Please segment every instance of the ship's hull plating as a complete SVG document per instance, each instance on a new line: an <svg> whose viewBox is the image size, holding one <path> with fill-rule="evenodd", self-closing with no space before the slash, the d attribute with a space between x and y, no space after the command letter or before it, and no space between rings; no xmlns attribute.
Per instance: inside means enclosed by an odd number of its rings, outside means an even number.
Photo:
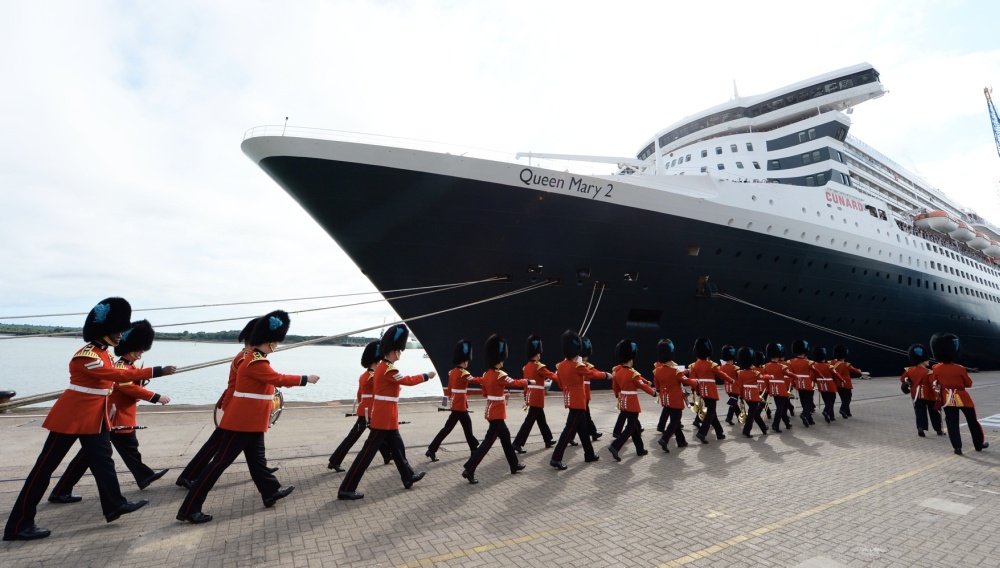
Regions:
<svg viewBox="0 0 1000 568"><path fill-rule="evenodd" d="M672 215L521 187L390 167L315 158L271 156L258 164L293 196L336 241L380 290L476 280L500 274L511 276L508 282L483 284L389 303L404 319L464 304L555 277L561 284L415 321L410 325L439 371L449 368L453 344L463 337L480 347L490 334L503 334L513 347L507 367L515 372L523 363L523 341L534 332L545 341L545 362L559 360L559 337L565 329L580 329L597 281L607 285L588 333L596 348L592 362L604 370L614 365L614 345L626 336L639 342L638 369L649 372L659 338L670 337L677 346L677 363L692 362L690 347L698 336L710 337L717 349L724 343L762 348L773 340L789 345L799 337L829 348L841 342L850 348L850 361L876 375L897 375L908 362L905 357L812 328L811 323L901 349L946 330L962 337L962 363L990 370L1000 367L996 351L1000 311L995 304L916 287L913 282L934 277L920 271L785 239ZM717 289L782 315L696 293L700 276L708 275ZM472 368L481 367L481 347ZM541 273L528 273L534 264L542 266ZM580 278L579 269L589 270L589 277ZM627 272L638 276L627 282Z"/></svg>

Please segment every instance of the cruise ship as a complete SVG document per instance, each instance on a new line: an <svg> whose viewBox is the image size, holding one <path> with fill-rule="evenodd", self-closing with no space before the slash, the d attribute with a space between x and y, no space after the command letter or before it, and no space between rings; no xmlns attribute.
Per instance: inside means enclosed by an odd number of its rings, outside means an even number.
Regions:
<svg viewBox="0 0 1000 568"><path fill-rule="evenodd" d="M545 340L544 362L556 363L563 330L585 331L595 346L591 361L604 370L613 366L616 343L626 337L639 342L637 369L650 370L658 339L669 337L678 347L678 364L694 361L689 347L699 335L711 338L717 351L724 344L762 349L766 343L806 339L812 345L847 345L852 363L876 376L899 374L908 363L904 351L912 343L927 343L934 332L953 332L961 337L961 363L980 370L1000 369L1000 274L995 259L1000 253L1000 229L850 134L852 107L887 93L876 68L864 63L808 79L761 95L740 97L675 122L641 144L635 156L582 156L558 154L503 154L343 132L273 126L256 127L246 132L241 149L317 221L381 292L459 282L486 282L410 298L386 293L389 303L410 325L439 371L449 369L454 343L465 337L481 345L493 332L505 336L513 347L508 366L519 367L524 340L535 332Z"/></svg>

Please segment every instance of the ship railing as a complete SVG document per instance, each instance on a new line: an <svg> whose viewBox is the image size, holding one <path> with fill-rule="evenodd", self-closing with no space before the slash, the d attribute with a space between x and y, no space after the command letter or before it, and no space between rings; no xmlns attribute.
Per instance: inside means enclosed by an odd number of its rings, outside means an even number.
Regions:
<svg viewBox="0 0 1000 568"><path fill-rule="evenodd" d="M616 164L601 163L576 160L550 159L542 159L535 157L518 158L517 153L463 145L444 143L420 139L379 135L366 133L307 127L279 125L264 125L248 129L244 135L244 140L261 137L288 137L336 141L415 150L502 162L587 175L617 175L619 170Z"/></svg>

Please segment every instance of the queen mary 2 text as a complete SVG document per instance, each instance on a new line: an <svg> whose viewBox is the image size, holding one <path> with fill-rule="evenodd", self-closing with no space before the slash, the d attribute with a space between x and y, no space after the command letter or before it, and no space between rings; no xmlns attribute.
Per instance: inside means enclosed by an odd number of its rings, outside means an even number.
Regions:
<svg viewBox="0 0 1000 568"><path fill-rule="evenodd" d="M546 187L556 189L564 189L570 192L582 193L594 198L599 197L610 198L613 190L613 184L608 182L590 183L584 178L571 177L568 181L564 178L538 174L529 168L525 168L520 171L519 180L528 187Z"/></svg>

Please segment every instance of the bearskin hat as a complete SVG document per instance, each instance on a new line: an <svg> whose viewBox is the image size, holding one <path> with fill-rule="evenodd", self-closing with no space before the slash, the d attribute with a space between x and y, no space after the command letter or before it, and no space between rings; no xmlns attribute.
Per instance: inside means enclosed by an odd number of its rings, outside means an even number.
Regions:
<svg viewBox="0 0 1000 568"><path fill-rule="evenodd" d="M765 348L766 355L768 359L781 358L784 356L784 349L782 343L773 342L767 344Z"/></svg>
<svg viewBox="0 0 1000 568"><path fill-rule="evenodd" d="M499 335L493 334L487 340L485 346L485 362L487 366L491 368L496 367L499 363L503 362L507 359L508 349L505 339Z"/></svg>
<svg viewBox="0 0 1000 568"><path fill-rule="evenodd" d="M381 353L378 341L370 341L365 347L361 356L361 366L369 370L381 357Z"/></svg>
<svg viewBox="0 0 1000 568"><path fill-rule="evenodd" d="M122 333L120 341L114 348L115 355L120 357L129 353L140 351L149 351L153 343L155 334L154 330L150 323L145 320L134 321L129 329Z"/></svg>
<svg viewBox="0 0 1000 568"><path fill-rule="evenodd" d="M911 364L915 366L930 359L929 353L926 347L920 344L913 344L908 349L907 353Z"/></svg>
<svg viewBox="0 0 1000 568"><path fill-rule="evenodd" d="M700 337L694 342L693 353L697 359L706 359L712 356L712 345L709 339L704 337Z"/></svg>
<svg viewBox="0 0 1000 568"><path fill-rule="evenodd" d="M765 356L764 351L760 350L755 350L755 363L756 367L762 368L767 362L767 358Z"/></svg>
<svg viewBox="0 0 1000 568"><path fill-rule="evenodd" d="M736 348L730 345L726 344L720 350L720 359L723 361L731 361L735 360L737 355Z"/></svg>
<svg viewBox="0 0 1000 568"><path fill-rule="evenodd" d="M737 364L743 369L749 369L754 366L755 360L755 352L752 348L744 346L739 348L736 357Z"/></svg>
<svg viewBox="0 0 1000 568"><path fill-rule="evenodd" d="M566 330L561 337L561 345L563 356L567 359L575 359L580 356L582 345L582 341L579 335L575 332L571 330Z"/></svg>
<svg viewBox="0 0 1000 568"><path fill-rule="evenodd" d="M666 363L672 360L674 356L674 343L669 339L661 339L657 345L657 360L661 363Z"/></svg>
<svg viewBox="0 0 1000 568"><path fill-rule="evenodd" d="M126 331L130 328L131 306L125 299L118 297L111 297L103 300L90 310L86 318L83 328L83 339L88 342L94 342L106 336Z"/></svg>
<svg viewBox="0 0 1000 568"><path fill-rule="evenodd" d="M814 361L819 362L823 362L827 360L827 348L817 345L812 348L811 353L811 357Z"/></svg>
<svg viewBox="0 0 1000 568"><path fill-rule="evenodd" d="M458 364L471 361L472 357L472 342L466 339L462 339L455 345L453 355L453 364L458 365Z"/></svg>
<svg viewBox="0 0 1000 568"><path fill-rule="evenodd" d="M249 320L243 329L238 336L238 342L243 343L248 342L253 329L259 318L254 318Z"/></svg>
<svg viewBox="0 0 1000 568"><path fill-rule="evenodd" d="M802 339L798 339L792 342L792 352L795 356L804 355L808 353L809 349L809 345L807 341Z"/></svg>
<svg viewBox="0 0 1000 568"><path fill-rule="evenodd" d="M400 351L405 350L406 344L408 339L409 331L405 324L396 324L385 331L380 341L380 349L383 356L393 351Z"/></svg>
<svg viewBox="0 0 1000 568"><path fill-rule="evenodd" d="M619 364L624 364L630 361L634 361L637 354L637 344L633 341L629 339L624 339L618 343L615 351L617 360Z"/></svg>
<svg viewBox="0 0 1000 568"><path fill-rule="evenodd" d="M535 356L542 354L543 350L542 340L539 335L533 334L527 338L526 347L527 358L530 359Z"/></svg>
<svg viewBox="0 0 1000 568"><path fill-rule="evenodd" d="M845 360L848 355L848 351L847 347L841 344L839 344L833 347L833 355L834 359L841 360Z"/></svg>
<svg viewBox="0 0 1000 568"><path fill-rule="evenodd" d="M585 358L589 358L592 354L593 348L591 340L588 338L584 337L580 339L582 340L582 344L580 352L580 356Z"/></svg>
<svg viewBox="0 0 1000 568"><path fill-rule="evenodd" d="M933 335L930 342L932 352L935 359L941 362L950 363L957 361L960 353L960 345L959 338L955 335L951 333L940 333Z"/></svg>
<svg viewBox="0 0 1000 568"><path fill-rule="evenodd" d="M249 343L256 346L274 342L282 342L285 338L290 326L290 318L287 312L280 310L276 310L258 319L254 326L249 338Z"/></svg>

